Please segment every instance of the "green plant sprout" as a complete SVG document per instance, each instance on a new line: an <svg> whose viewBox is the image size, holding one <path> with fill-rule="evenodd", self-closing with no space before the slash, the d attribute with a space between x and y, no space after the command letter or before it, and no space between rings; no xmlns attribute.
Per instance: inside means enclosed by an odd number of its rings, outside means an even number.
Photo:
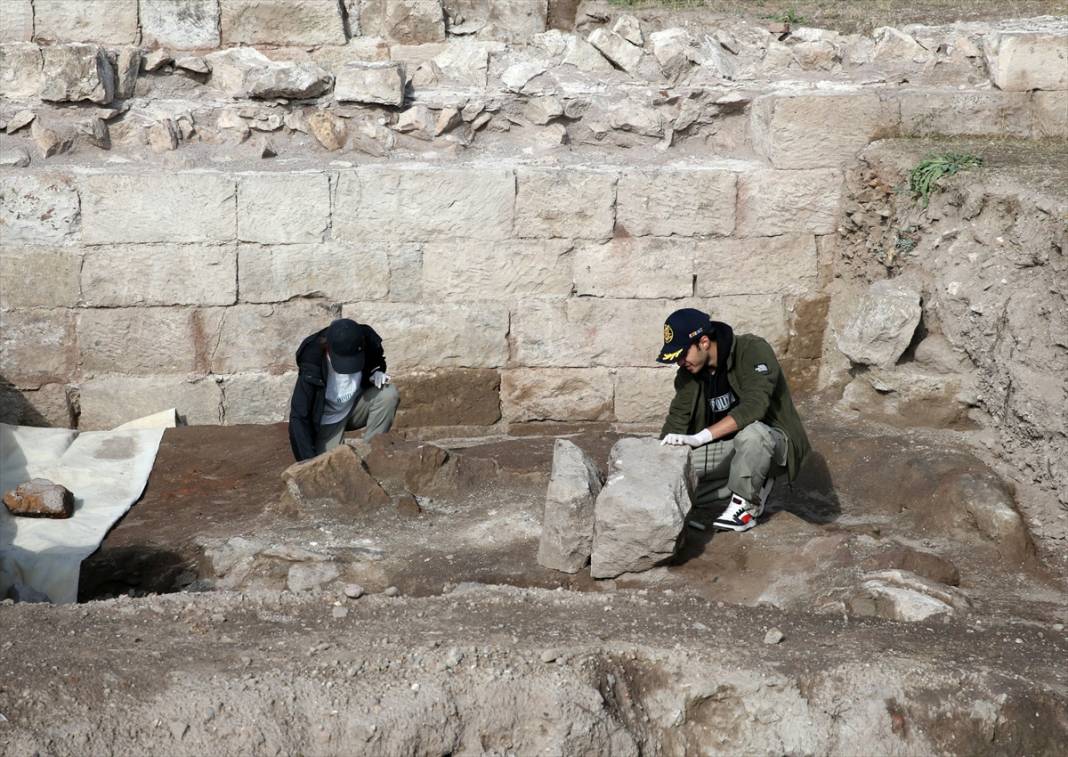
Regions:
<svg viewBox="0 0 1068 757"><path fill-rule="evenodd" d="M908 184L913 198L921 200L922 207L926 208L929 203L930 196L934 190L940 187L940 179L946 176L951 176L962 170L981 166L983 162L982 158L975 155L963 153L946 152L927 156L909 172Z"/></svg>

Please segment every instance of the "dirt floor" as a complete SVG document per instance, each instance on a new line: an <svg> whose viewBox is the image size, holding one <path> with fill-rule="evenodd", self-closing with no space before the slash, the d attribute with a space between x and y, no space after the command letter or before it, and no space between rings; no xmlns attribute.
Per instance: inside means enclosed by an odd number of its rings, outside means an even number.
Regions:
<svg viewBox="0 0 1068 757"><path fill-rule="evenodd" d="M602 429L539 428L508 436L441 439L468 472L455 492L417 497L422 512L388 506L289 505L279 474L291 461L285 426L177 428L166 432L146 494L84 565L80 606L0 605L0 654L6 674L0 685L0 752L7 754L331 754L570 753L603 754L1056 754L1068 738L1067 597L1062 577L1044 566L1025 530L988 535L977 529L974 502L999 491L996 478L975 456L938 434L851 423L812 411L805 416L818 455L794 487L778 486L761 526L743 535L687 529L685 546L672 564L605 582L548 571L535 563L541 511L555 436L566 435L602 463L617 435ZM908 575L951 604L954 611L917 622L896 622L894 604L863 594L875 575ZM715 514L695 511L691 520L707 523ZM783 634L781 643L764 642L772 628Z"/></svg>

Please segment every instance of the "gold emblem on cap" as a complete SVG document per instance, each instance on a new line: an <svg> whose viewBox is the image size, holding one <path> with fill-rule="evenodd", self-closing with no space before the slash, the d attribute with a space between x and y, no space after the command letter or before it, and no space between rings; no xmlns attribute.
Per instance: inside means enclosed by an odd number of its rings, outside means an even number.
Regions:
<svg viewBox="0 0 1068 757"><path fill-rule="evenodd" d="M670 343L673 339L674 335L673 331L670 325L666 324L664 326L664 344Z"/></svg>

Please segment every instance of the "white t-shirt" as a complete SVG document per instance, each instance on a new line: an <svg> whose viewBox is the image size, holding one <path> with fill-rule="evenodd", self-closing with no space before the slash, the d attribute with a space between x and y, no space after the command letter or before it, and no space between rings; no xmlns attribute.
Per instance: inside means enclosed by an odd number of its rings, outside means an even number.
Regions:
<svg viewBox="0 0 1068 757"><path fill-rule="evenodd" d="M333 368L328 355L327 360L327 376L324 412L320 424L328 424L337 423L347 418L360 394L361 372L350 374L339 374Z"/></svg>

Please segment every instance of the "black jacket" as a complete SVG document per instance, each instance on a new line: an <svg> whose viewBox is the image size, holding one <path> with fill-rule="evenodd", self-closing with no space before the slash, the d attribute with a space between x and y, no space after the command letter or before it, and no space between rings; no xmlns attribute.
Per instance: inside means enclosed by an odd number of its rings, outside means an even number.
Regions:
<svg viewBox="0 0 1068 757"><path fill-rule="evenodd" d="M289 421L289 435L294 456L299 461L315 457L315 443L324 411L327 372L326 347L326 328L307 336L299 346L296 355L298 374L291 401ZM361 378L361 388L370 387L370 376L377 370L386 371L386 365L380 336L369 326L361 324L365 340L365 364Z"/></svg>

